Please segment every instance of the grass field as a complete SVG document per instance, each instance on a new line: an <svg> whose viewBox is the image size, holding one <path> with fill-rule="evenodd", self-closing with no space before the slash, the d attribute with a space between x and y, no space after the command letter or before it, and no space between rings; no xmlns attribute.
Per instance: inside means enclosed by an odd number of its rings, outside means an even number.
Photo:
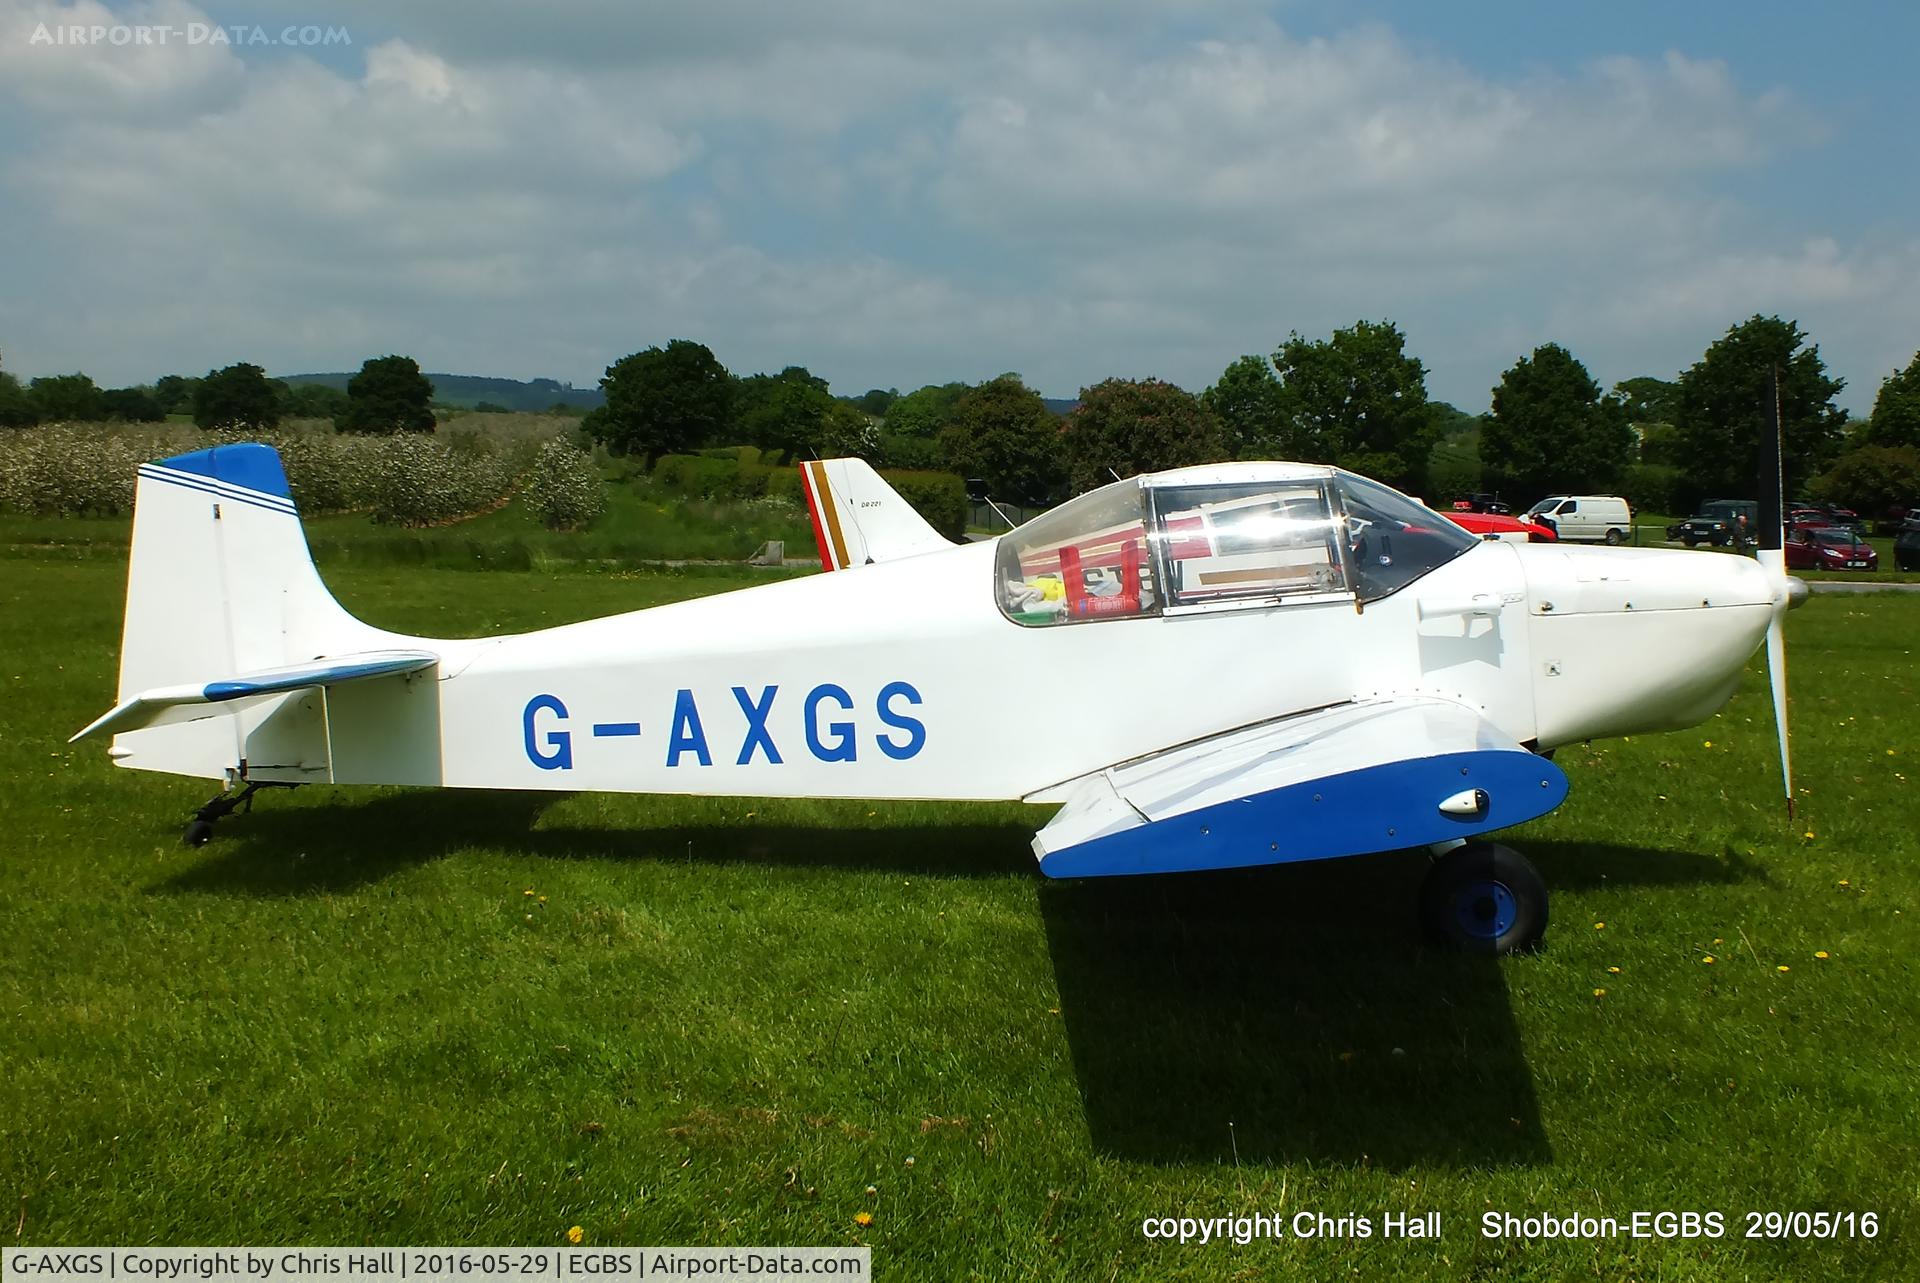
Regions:
<svg viewBox="0 0 1920 1283"><path fill-rule="evenodd" d="M102 750L63 742L111 701L125 563L97 538L47 542L20 527L0 563L0 996L10 1053L0 1099L0 1185L20 1243L451 1242L556 1244L576 1224L589 1242L871 1244L879 1278L1913 1278L1920 1272L1920 940L1920 846L1914 788L1917 598L1820 599L1790 617L1801 818L1782 818L1766 697L1756 677L1704 728L1562 751L1574 795L1559 812L1512 835L1554 887L1554 924L1541 954L1494 963L1428 953L1411 931L1417 856L1137 882L1045 884L1025 843L1046 814L1022 808L310 789L269 796L198 851L177 838L205 783L110 770ZM345 604L378 624L450 635L538 626L750 583L745 572L486 574L380 563L333 549L322 565ZM1168 1244L1142 1238L1143 1217L1439 1210L1442 1239ZM1717 1209L1729 1218L1720 1241L1487 1241L1477 1218L1496 1209L1523 1215ZM1747 1241L1746 1211L1874 1211L1879 1237L1831 1242Z"/></svg>

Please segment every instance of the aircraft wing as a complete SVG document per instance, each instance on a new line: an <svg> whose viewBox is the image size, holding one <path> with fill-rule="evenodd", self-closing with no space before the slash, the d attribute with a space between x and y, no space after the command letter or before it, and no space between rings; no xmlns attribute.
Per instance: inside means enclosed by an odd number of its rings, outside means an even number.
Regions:
<svg viewBox="0 0 1920 1283"><path fill-rule="evenodd" d="M107 735L215 716L229 707L243 706L263 698L313 686L331 686L359 680L422 671L440 662L438 654L415 650L381 650L322 657L306 663L247 672L208 681L155 688L141 692L124 701L73 736L70 743L95 735Z"/></svg>
<svg viewBox="0 0 1920 1283"><path fill-rule="evenodd" d="M1568 780L1551 761L1530 752L1465 705L1436 698L1389 698L1338 705L1198 741L1081 777L1066 786L1064 806L1032 842L1043 873L1053 877L1085 877L1214 869L1328 858L1429 845L1513 825L1549 812L1567 796Z"/></svg>

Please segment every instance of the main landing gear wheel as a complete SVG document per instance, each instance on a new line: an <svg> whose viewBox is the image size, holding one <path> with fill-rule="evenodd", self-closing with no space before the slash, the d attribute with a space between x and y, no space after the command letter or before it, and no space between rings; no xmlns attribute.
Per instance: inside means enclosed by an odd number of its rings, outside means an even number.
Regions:
<svg viewBox="0 0 1920 1283"><path fill-rule="evenodd" d="M1435 942L1471 954L1494 955L1529 951L1538 945L1548 925L1548 896L1543 880L1530 862L1510 847L1493 842L1473 841L1447 852L1432 865L1419 892L1422 923Z"/></svg>

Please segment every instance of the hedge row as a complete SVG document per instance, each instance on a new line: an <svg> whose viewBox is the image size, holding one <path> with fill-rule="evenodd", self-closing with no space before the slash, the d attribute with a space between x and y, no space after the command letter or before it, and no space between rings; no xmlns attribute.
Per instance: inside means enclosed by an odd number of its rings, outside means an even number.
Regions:
<svg viewBox="0 0 1920 1283"><path fill-rule="evenodd" d="M705 451L697 455L667 455L658 460L652 475L656 483L683 496L714 500L747 500L764 497L801 500L801 483L797 465L770 465L761 461L761 453L751 446ZM952 473L912 470L884 470L879 474L943 535L956 541L964 535L968 503L962 479Z"/></svg>

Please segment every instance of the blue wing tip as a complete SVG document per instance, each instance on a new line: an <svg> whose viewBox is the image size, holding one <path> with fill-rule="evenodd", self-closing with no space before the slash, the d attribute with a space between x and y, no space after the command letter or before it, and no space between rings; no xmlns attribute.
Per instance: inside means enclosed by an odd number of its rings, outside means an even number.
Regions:
<svg viewBox="0 0 1920 1283"><path fill-rule="evenodd" d="M157 461L161 467L205 477L288 500L292 498L280 457L273 447L258 443L245 442L219 445Z"/></svg>

